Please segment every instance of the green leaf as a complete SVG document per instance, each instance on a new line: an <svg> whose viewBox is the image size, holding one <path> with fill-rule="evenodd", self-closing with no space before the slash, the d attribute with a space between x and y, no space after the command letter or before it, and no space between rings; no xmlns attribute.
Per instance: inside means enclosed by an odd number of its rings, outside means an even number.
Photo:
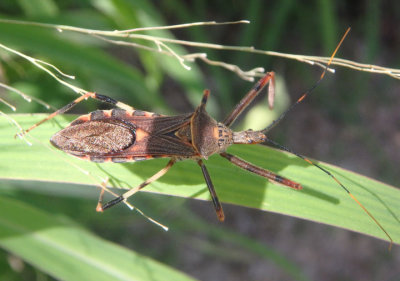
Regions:
<svg viewBox="0 0 400 281"><path fill-rule="evenodd" d="M119 61L99 48L91 47L86 44L82 41L82 37L79 37L81 41L77 43L72 41L65 40L58 32L30 26L0 23L0 41L6 45L15 47L19 50L33 52L41 54L53 62L57 61L61 63L54 63L64 71L66 67L63 65L74 68L74 76L78 73L85 73L89 74L91 78L95 78L101 81L107 78L107 82L117 85L128 93L140 93L135 98L138 105L148 104L149 99L156 103L159 98L155 96L151 99L148 97L151 93L148 92L143 81L143 75L136 69L123 62ZM95 87L89 90L96 91ZM147 95L141 94L146 92ZM35 57L40 56L36 54Z"/></svg>
<svg viewBox="0 0 400 281"><path fill-rule="evenodd" d="M93 235L81 227L64 218L55 216L21 202L10 198L0 197L0 246L17 255L44 271L57 278L63 280L165 280L166 275L171 280L194 280L187 276L155 261Z"/></svg>
<svg viewBox="0 0 400 281"><path fill-rule="evenodd" d="M275 212L341 227L368 235L387 240L386 236L377 226L335 181L315 167L286 153L260 145L237 145L230 148L229 152L302 184L304 189L300 191L288 189L271 183L262 178L237 168L218 156L213 156L206 163L220 199L223 202ZM136 186L166 165L167 159L160 159L135 163L116 164L112 163L97 164L76 159L49 147L48 138L72 120L71 116L62 116L53 121L47 122L31 132L33 146L26 145L22 140L14 139L15 129L4 119L0 120L0 157L1 161L0 178L8 179L62 182L96 185L100 183L99 178L109 177L109 184L116 187L127 188ZM396 243L400 243L400 206L400 191L388 185L330 165L319 163L323 167L332 172L375 217L388 232ZM194 161L183 161L178 163L162 178L145 189L146 191L200 199L209 199L209 194L199 167ZM34 114L36 115L11 115L23 128L27 128L47 115ZM69 163L73 164L89 172L90 177Z"/></svg>
<svg viewBox="0 0 400 281"><path fill-rule="evenodd" d="M18 2L21 7L27 16L33 17L46 16L54 16L57 14L58 10L57 6L54 2L53 0L18 0Z"/></svg>
<svg viewBox="0 0 400 281"><path fill-rule="evenodd" d="M179 83L180 86L184 88L187 98L195 107L201 98L203 90L202 75L197 64L185 62L192 69L189 71L183 68L176 58L164 55L160 55L152 52L139 50L139 56L147 74L146 78L148 83L153 87L157 84L154 92L159 92L160 83L165 74ZM162 13L153 6L151 2L147 1L138 1L114 0L112 8L102 2L95 3L102 11L119 24L118 29L128 29L134 26L162 26L166 24L163 19ZM166 30L147 31L145 34L166 38L174 38L173 32ZM174 44L168 45L176 53L182 55L187 53L184 47ZM150 48L154 46L154 43L149 43Z"/></svg>

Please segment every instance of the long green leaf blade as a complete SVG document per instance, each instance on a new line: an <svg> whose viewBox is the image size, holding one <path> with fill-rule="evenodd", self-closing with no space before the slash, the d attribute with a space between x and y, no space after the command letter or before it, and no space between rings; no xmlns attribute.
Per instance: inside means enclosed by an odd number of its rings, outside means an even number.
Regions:
<svg viewBox="0 0 400 281"><path fill-rule="evenodd" d="M285 214L349 229L383 239L388 239L377 226L362 210L330 177L303 161L285 153L263 146L246 146L236 145L228 151L247 160L300 183L304 186L303 190L297 191L274 185L263 179L233 166L219 156L214 156L206 163L220 198L224 202ZM163 167L166 163L166 159L161 159L136 163L117 164L111 163L97 164L73 158L60 151L48 148L48 139L57 131L68 124L73 118L62 116L55 121L47 122L32 132L32 136L38 141L31 147L20 140L14 140L15 129L5 120L0 120L0 157L1 161L0 178L9 179L65 182L95 185L100 183L100 178L97 182L94 177L101 178L110 177L109 185L124 188L134 187ZM400 206L400 191L388 185L330 165L319 163L337 176L366 207L391 235L396 244L400 242ZM199 167L192 161L182 161L175 165L168 174L147 188L146 191L202 199L210 199ZM25 128L40 120L46 115L10 115ZM91 174L89 177L67 162L77 165Z"/></svg>
<svg viewBox="0 0 400 281"><path fill-rule="evenodd" d="M0 197L0 246L15 254L44 271L60 280L154 280L165 280L166 275L171 280L194 280L184 274L141 255L93 235L81 227L63 218L54 216L36 208L10 198Z"/></svg>

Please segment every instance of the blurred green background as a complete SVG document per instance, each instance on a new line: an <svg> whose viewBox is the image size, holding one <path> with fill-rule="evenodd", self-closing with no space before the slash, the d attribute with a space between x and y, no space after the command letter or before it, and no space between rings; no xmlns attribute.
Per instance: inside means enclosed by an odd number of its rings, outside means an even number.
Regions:
<svg viewBox="0 0 400 281"><path fill-rule="evenodd" d="M71 217L100 236L167 264L201 280L351 280L398 280L400 256L398 247L388 254L386 243L347 231L283 216L225 205L230 218L223 226L218 225L208 203L140 193L134 203L151 215L163 213L171 231L165 233L139 216L120 208L100 216L93 211L97 198L97 190L80 187L7 181L1 183L1 193L19 198L53 213ZM25 0L12 1L2 0L0 4L0 17L108 30L214 20L218 21L251 20L251 25L200 27L173 31L171 36L180 39L229 45L254 46L259 49L306 55L329 56L347 27L351 26L352 30L337 56L355 61L396 68L400 66L398 21L400 17L400 1L341 1L179 1L89 0L85 1ZM223 69L201 63L192 65L192 71L186 71L175 61L146 51L114 46L92 38L67 32L59 33L46 29L0 23L0 42L32 56L53 63L65 72L76 76L76 84L85 89L102 93L141 109L167 114L189 112L198 104L204 88L211 89L210 114L220 120L230 111L252 84ZM396 186L400 185L398 170L400 162L400 81L383 75L366 73L337 67L335 75L329 75L308 100L292 112L270 133L274 139L300 153L360 173ZM322 69L290 60L238 52L207 50L209 58L235 64L246 70L260 66L276 72L280 81L276 100L294 100L318 79ZM17 88L58 108L75 98L75 94L24 60L0 52L0 81ZM23 263L17 266L19 259L2 250L0 256L0 280L53 280L46 273ZM0 96L16 105L18 112L46 112L42 106L24 101L15 95L0 91ZM79 106L74 113L91 111L104 105L91 101ZM242 121L242 126L261 122L250 113L248 118ZM1 111L8 112L6 106L0 105ZM268 114L267 106L261 114ZM260 103L266 104L261 96ZM197 52L203 49L189 49Z"/></svg>

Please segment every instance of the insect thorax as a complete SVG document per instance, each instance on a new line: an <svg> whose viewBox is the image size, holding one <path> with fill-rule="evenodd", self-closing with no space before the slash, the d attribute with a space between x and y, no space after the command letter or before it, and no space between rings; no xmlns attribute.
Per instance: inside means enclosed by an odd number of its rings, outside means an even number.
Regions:
<svg viewBox="0 0 400 281"><path fill-rule="evenodd" d="M217 123L206 111L199 107L194 114L191 121L191 133L192 143L194 147L199 153L202 157L207 158L213 154L223 152L225 151L227 147L233 143L232 131L222 123Z"/></svg>

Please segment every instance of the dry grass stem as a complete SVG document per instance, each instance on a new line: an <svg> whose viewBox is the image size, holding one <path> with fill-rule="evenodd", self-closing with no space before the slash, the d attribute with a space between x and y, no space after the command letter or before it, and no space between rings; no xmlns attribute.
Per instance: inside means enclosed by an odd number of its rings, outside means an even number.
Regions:
<svg viewBox="0 0 400 281"><path fill-rule="evenodd" d="M157 52L170 55L176 58L181 65L186 69L191 69L185 62L189 58L193 59L195 57L209 64L222 67L234 72L242 78L249 81L252 77L261 75L258 71L243 71L237 66L224 62L218 62L210 60L203 56L196 57L195 54L189 54L181 55L176 53L168 44L174 44L201 48L245 52L291 59L325 68L330 57L309 56L289 54L277 52L256 49L251 46L233 46L199 42L195 42L142 34L137 34L138 32L160 30L168 30L198 26L212 26L234 24L247 24L251 22L244 20L232 22L222 22L220 23L212 21L206 22L199 22L175 25L153 27L137 28L125 30L116 30L112 31L96 30L64 25L58 25L14 20L0 19L0 22L36 26L55 29L60 32L65 31L77 32L98 37L112 44L123 45L145 49L151 51L155 51L155 49L142 44L112 39L110 38L124 38L134 40L141 40L154 43L157 47ZM331 65L340 66L356 70L387 75L396 79L400 79L400 70L396 69L373 65L360 63L344 59L334 58ZM333 72L333 68L327 70Z"/></svg>
<svg viewBox="0 0 400 281"><path fill-rule="evenodd" d="M33 144L27 140L26 136L22 134L24 130L22 128L16 121L5 113L1 111L0 112L0 116L3 116L12 126L16 127L16 128L19 133L18 132L19 137L23 140L30 146Z"/></svg>
<svg viewBox="0 0 400 281"><path fill-rule="evenodd" d="M49 108L56 109L47 103L37 98L33 97L30 96L15 88L10 86L3 83L0 83L0 87L8 90L17 94L22 97L22 98L28 102L31 102L32 100L42 105L47 109L51 109ZM3 100L3 103L7 104L6 101ZM15 111L14 108L13 111Z"/></svg>
<svg viewBox="0 0 400 281"><path fill-rule="evenodd" d="M13 105L4 100L5 99L0 98L0 102L4 104L9 107L12 111L16 111L16 107Z"/></svg>
<svg viewBox="0 0 400 281"><path fill-rule="evenodd" d="M62 76L70 79L74 79L74 76L69 75L65 74L52 64L34 58L24 54L14 49L8 47L2 44L0 44L0 48L2 48L19 56L29 61L37 67L41 69L46 72L60 83L68 87L77 93L81 94L81 95L87 92L87 91L66 82L58 77L51 69L55 70L56 72ZM50 69L45 67L45 66L50 67Z"/></svg>

